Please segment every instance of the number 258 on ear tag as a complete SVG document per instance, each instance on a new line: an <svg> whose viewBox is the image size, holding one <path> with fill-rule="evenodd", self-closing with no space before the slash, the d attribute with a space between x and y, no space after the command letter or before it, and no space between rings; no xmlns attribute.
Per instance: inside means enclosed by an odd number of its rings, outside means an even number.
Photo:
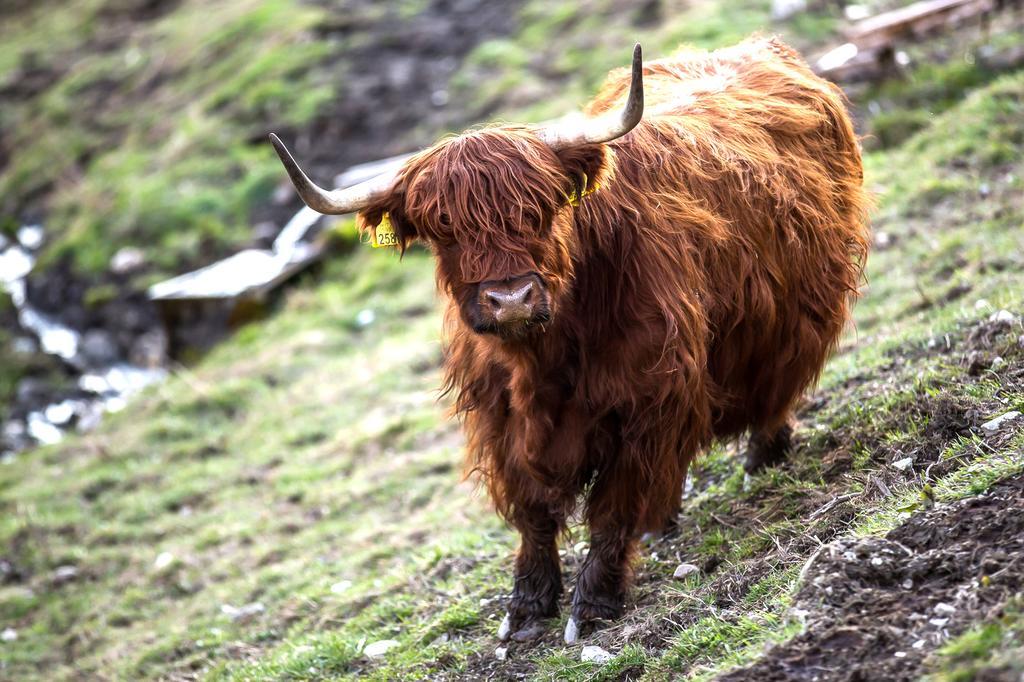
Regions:
<svg viewBox="0 0 1024 682"><path fill-rule="evenodd" d="M398 242L397 235L393 227L387 214L385 212L379 225L373 228L372 232L371 247L376 248L391 246L397 246Z"/></svg>

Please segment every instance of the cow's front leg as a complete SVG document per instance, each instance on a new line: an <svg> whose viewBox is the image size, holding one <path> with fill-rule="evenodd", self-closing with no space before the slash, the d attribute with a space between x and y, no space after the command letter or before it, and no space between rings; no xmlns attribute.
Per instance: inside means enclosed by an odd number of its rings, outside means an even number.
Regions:
<svg viewBox="0 0 1024 682"><path fill-rule="evenodd" d="M573 644L581 633L599 621L615 619L622 615L631 573L631 565L640 534L644 531L662 527L678 509L680 492L687 462L678 449L665 443L632 441L618 453L596 479L587 500L586 518L591 530L591 547L578 572L572 600L571 615L565 628L565 642Z"/></svg>
<svg viewBox="0 0 1024 682"><path fill-rule="evenodd" d="M507 613L499 628L498 637L503 641L507 640L526 641L537 637L544 632L543 620L558 615L558 600L562 593L562 585L557 544L557 538L563 523L561 518L542 502L516 506L511 521L521 535L521 544L516 557L513 594L509 603Z"/></svg>

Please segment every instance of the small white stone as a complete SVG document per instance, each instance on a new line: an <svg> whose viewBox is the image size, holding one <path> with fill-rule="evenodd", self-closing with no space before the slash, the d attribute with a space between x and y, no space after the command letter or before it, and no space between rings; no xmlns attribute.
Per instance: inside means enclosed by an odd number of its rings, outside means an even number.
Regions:
<svg viewBox="0 0 1024 682"><path fill-rule="evenodd" d="M174 561L174 556L169 552L161 552L156 558L153 565L154 568L159 571L169 567Z"/></svg>
<svg viewBox="0 0 1024 682"><path fill-rule="evenodd" d="M914 585L913 581L909 578L906 578L902 583L902 588L907 590L912 589Z"/></svg>
<svg viewBox="0 0 1024 682"><path fill-rule="evenodd" d="M991 304L985 299L978 299L974 305L975 309L979 310L990 306Z"/></svg>
<svg viewBox="0 0 1024 682"><path fill-rule="evenodd" d="M989 321L994 322L1001 322L1012 323L1016 321L1016 316L1011 312L1005 309L1002 309L989 316Z"/></svg>
<svg viewBox="0 0 1024 682"><path fill-rule="evenodd" d="M78 575L78 569L72 565L65 565L57 568L54 573L54 580L58 582L67 582L75 579Z"/></svg>
<svg viewBox="0 0 1024 682"><path fill-rule="evenodd" d="M926 644L925 640L921 639L919 639L912 644L912 648L917 649L921 649Z"/></svg>
<svg viewBox="0 0 1024 682"><path fill-rule="evenodd" d="M331 585L330 588L331 593L336 594L343 594L351 588L352 584L351 580L342 580Z"/></svg>
<svg viewBox="0 0 1024 682"><path fill-rule="evenodd" d="M872 557L870 561L871 565L876 566L880 566L884 564L884 560L880 557L875 556L877 557Z"/></svg>
<svg viewBox="0 0 1024 682"><path fill-rule="evenodd" d="M906 657L907 653L902 651L898 651L893 654L897 658L902 658Z"/></svg>
<svg viewBox="0 0 1024 682"><path fill-rule="evenodd" d="M934 618L929 620L929 623L936 626L940 628L945 627L949 620L948 618Z"/></svg>
<svg viewBox="0 0 1024 682"><path fill-rule="evenodd" d="M956 613L957 609L949 604L939 602L934 608L934 612L942 614L951 614Z"/></svg>
<svg viewBox="0 0 1024 682"><path fill-rule="evenodd" d="M695 573L699 572L700 568L695 565L687 563L683 563L677 566L673 574L673 578L681 580Z"/></svg>
<svg viewBox="0 0 1024 682"><path fill-rule="evenodd" d="M612 654L597 646L590 645L583 647L581 653L581 661L602 664L606 663L614 658Z"/></svg>
<svg viewBox="0 0 1024 682"><path fill-rule="evenodd" d="M1019 418L1022 414L1018 411L1010 411L991 420L981 425L982 430L990 433L994 433L1000 430L1006 424Z"/></svg>
<svg viewBox="0 0 1024 682"><path fill-rule="evenodd" d="M142 250L134 247L123 247L116 252L111 259L109 264L110 270L117 274L126 274L138 269L145 265L145 255Z"/></svg>
<svg viewBox="0 0 1024 682"><path fill-rule="evenodd" d="M844 16L848 21L854 22L866 19L870 14L870 9L866 6L862 4L852 4L850 5L846 5L843 10Z"/></svg>
<svg viewBox="0 0 1024 682"><path fill-rule="evenodd" d="M12 628L8 627L3 630L0 634L0 639L4 642L11 642L17 640L18 636L17 631Z"/></svg>
<svg viewBox="0 0 1024 682"><path fill-rule="evenodd" d="M221 605L221 612L226 616L233 621L256 615L265 611L264 605L260 602L255 602L238 607L228 604Z"/></svg>
<svg viewBox="0 0 1024 682"><path fill-rule="evenodd" d="M45 418L53 424L59 426L67 424L74 416L77 410L78 405L76 401L66 400L59 403L48 405L43 412Z"/></svg>
<svg viewBox="0 0 1024 682"><path fill-rule="evenodd" d="M17 237L22 246L30 250L36 250L42 245L43 239L43 230L41 226L37 225L28 225L20 228L17 232Z"/></svg>
<svg viewBox="0 0 1024 682"><path fill-rule="evenodd" d="M361 328L367 327L375 321L376 317L374 311L370 309L364 309L357 313L355 320L357 326Z"/></svg>
<svg viewBox="0 0 1024 682"><path fill-rule="evenodd" d="M913 463L913 458L907 457L893 462L892 466L897 469L901 471L905 471L911 467Z"/></svg>
<svg viewBox="0 0 1024 682"><path fill-rule="evenodd" d="M380 657L387 653L390 650L400 645L400 644L397 640L381 640L368 644L365 648L363 652L367 657L372 658Z"/></svg>
<svg viewBox="0 0 1024 682"><path fill-rule="evenodd" d="M504 646L500 646L495 649L494 654L496 659L500 661L506 661L508 648Z"/></svg>

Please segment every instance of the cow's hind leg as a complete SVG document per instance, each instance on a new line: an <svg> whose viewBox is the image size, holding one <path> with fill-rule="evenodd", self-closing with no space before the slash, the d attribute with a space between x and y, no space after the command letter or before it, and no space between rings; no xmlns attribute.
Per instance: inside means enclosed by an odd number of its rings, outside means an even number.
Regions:
<svg viewBox="0 0 1024 682"><path fill-rule="evenodd" d="M563 520L544 503L518 504L510 520L521 535L521 545L516 556L514 586L506 615L499 628L498 637L503 641L507 640L526 641L538 637L544 630L542 620L558 615L558 600L562 593L562 585L557 547L557 537L562 528Z"/></svg>
<svg viewBox="0 0 1024 682"><path fill-rule="evenodd" d="M773 466L784 461L791 450L792 445L793 427L791 423L787 421L781 427L756 431L751 434L747 450L745 455L744 468L748 474L753 474L767 467Z"/></svg>

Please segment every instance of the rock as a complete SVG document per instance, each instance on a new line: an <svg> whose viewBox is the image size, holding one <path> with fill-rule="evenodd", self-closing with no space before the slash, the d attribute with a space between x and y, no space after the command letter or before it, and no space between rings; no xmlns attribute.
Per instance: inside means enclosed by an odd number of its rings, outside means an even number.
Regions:
<svg viewBox="0 0 1024 682"><path fill-rule="evenodd" d="M23 279L32 270L33 264L33 259L28 253L19 247L14 247L0 251L0 284L11 284Z"/></svg>
<svg viewBox="0 0 1024 682"><path fill-rule="evenodd" d="M292 184L286 181L278 184L273 191L271 198L273 204L279 206L285 205L292 201L295 197L295 193Z"/></svg>
<svg viewBox="0 0 1024 682"><path fill-rule="evenodd" d="M957 612L956 608L950 605L943 602L939 602L934 608L934 612L942 614L952 614Z"/></svg>
<svg viewBox="0 0 1024 682"><path fill-rule="evenodd" d="M277 224L271 221L264 221L254 225L252 233L252 243L257 248L271 248L276 238L281 231Z"/></svg>
<svg viewBox="0 0 1024 682"><path fill-rule="evenodd" d="M504 646L500 646L495 649L494 654L496 659L500 661L506 661L508 648Z"/></svg>
<svg viewBox="0 0 1024 682"><path fill-rule="evenodd" d="M118 348L111 333L101 329L91 329L83 335L80 348L80 352L88 365L94 367L100 367L110 365L118 359Z"/></svg>
<svg viewBox="0 0 1024 682"><path fill-rule="evenodd" d="M365 647L363 652L367 657L372 658L380 657L387 653L390 650L400 645L400 644L397 640L380 640L369 644Z"/></svg>
<svg viewBox="0 0 1024 682"><path fill-rule="evenodd" d="M78 568L72 565L59 566L54 572L53 577L54 582L58 584L66 583L75 580L78 576Z"/></svg>
<svg viewBox="0 0 1024 682"><path fill-rule="evenodd" d="M260 602L254 602L238 607L228 604L221 605L221 612L231 620L236 621L242 620L259 614L265 612L265 606Z"/></svg>
<svg viewBox="0 0 1024 682"><path fill-rule="evenodd" d="M590 645L583 647L581 653L581 661L602 664L606 663L614 658L612 654L597 646Z"/></svg>
<svg viewBox="0 0 1024 682"><path fill-rule="evenodd" d="M70 400L63 401L46 407L43 413L45 418L54 425L59 426L64 426L70 423L78 411L79 405L78 401Z"/></svg>
<svg viewBox="0 0 1024 682"><path fill-rule="evenodd" d="M17 640L18 636L17 631L12 628L8 627L3 630L0 634L0 641L7 642L12 642Z"/></svg>
<svg viewBox="0 0 1024 682"><path fill-rule="evenodd" d="M12 349L16 354L25 355L33 355L39 351L38 345L35 340L27 336L17 336L12 342Z"/></svg>
<svg viewBox="0 0 1024 682"><path fill-rule="evenodd" d="M352 586L352 582L349 580L342 580L331 585L330 592L334 594L342 594L348 590Z"/></svg>
<svg viewBox="0 0 1024 682"><path fill-rule="evenodd" d="M32 377L26 377L19 382L16 389L16 401L24 405L35 405L46 402L49 390L45 382L40 379Z"/></svg>
<svg viewBox="0 0 1024 682"><path fill-rule="evenodd" d="M437 107L444 107L449 101L449 92L445 89L441 88L431 93L431 103Z"/></svg>
<svg viewBox="0 0 1024 682"><path fill-rule="evenodd" d="M17 234L18 240L23 247L30 250L36 250L42 245L44 236L42 227L38 225L27 225L18 229Z"/></svg>
<svg viewBox="0 0 1024 682"><path fill-rule="evenodd" d="M909 457L895 461L892 464L893 467L901 471L905 471L911 468L913 464L913 458Z"/></svg>
<svg viewBox="0 0 1024 682"><path fill-rule="evenodd" d="M374 322L376 318L374 311L370 309L363 309L356 315L355 322L358 328L365 328Z"/></svg>
<svg viewBox="0 0 1024 682"><path fill-rule="evenodd" d="M61 430L48 421L42 412L34 411L28 414L27 423L27 432L29 436L39 443L46 445L51 445L60 442L63 437Z"/></svg>
<svg viewBox="0 0 1024 682"><path fill-rule="evenodd" d="M134 365L146 368L154 368L162 366L166 360L169 352L168 347L169 343L167 335L162 328L154 328L137 337L132 343L129 353L129 361Z"/></svg>
<svg viewBox="0 0 1024 682"><path fill-rule="evenodd" d="M771 17L773 21L780 21L785 20L805 10L807 5L806 0L772 0L771 7Z"/></svg>
<svg viewBox="0 0 1024 682"><path fill-rule="evenodd" d="M1002 309L990 315L989 320L990 322L999 323L1005 323L1010 324L1014 323L1017 319L1016 315L1009 311L1004 309Z"/></svg>
<svg viewBox="0 0 1024 682"><path fill-rule="evenodd" d="M695 565L687 563L683 563L677 566L673 574L673 578L681 580L691 575L700 571L699 567Z"/></svg>
<svg viewBox="0 0 1024 682"><path fill-rule="evenodd" d="M145 254L142 250L134 247L123 247L116 252L112 257L109 263L109 268L114 274L123 275L139 270L146 264Z"/></svg>
<svg viewBox="0 0 1024 682"><path fill-rule="evenodd" d="M844 16L847 21L854 22L860 21L867 18L871 13L870 8L862 4L851 4L844 7L843 12Z"/></svg>
<svg viewBox="0 0 1024 682"><path fill-rule="evenodd" d="M1019 418L1022 414L1018 411L1014 410L999 416L981 425L981 429L988 433L993 433L997 432L1005 425Z"/></svg>
<svg viewBox="0 0 1024 682"><path fill-rule="evenodd" d="M157 571L161 571L167 568L173 564L175 560L173 555L168 552L162 552L155 559L153 566Z"/></svg>

